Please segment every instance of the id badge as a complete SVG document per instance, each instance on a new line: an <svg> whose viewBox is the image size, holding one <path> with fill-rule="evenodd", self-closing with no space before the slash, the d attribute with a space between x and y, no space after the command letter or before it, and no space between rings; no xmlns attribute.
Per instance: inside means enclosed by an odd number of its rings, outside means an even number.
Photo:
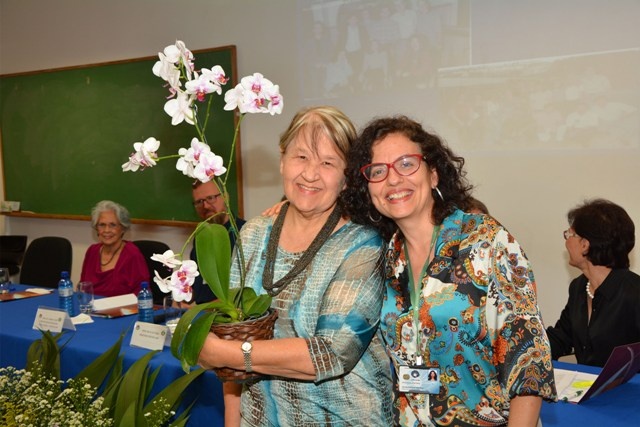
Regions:
<svg viewBox="0 0 640 427"><path fill-rule="evenodd" d="M440 369L435 367L413 366L399 366L398 385L398 390L401 392L410 393L433 394L438 394L440 389Z"/></svg>

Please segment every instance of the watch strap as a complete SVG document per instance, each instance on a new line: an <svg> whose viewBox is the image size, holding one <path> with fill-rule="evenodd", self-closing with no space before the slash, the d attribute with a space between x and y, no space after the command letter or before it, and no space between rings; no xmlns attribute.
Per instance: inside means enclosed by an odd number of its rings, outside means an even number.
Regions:
<svg viewBox="0 0 640 427"><path fill-rule="evenodd" d="M245 371L249 373L253 372L252 368L251 357L252 344L248 342L244 342L242 346L242 350L244 359Z"/></svg>

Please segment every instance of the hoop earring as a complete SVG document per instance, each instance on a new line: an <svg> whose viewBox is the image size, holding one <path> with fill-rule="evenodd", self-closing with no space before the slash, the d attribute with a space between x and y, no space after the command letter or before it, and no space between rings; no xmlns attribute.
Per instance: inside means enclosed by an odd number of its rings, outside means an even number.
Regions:
<svg viewBox="0 0 640 427"><path fill-rule="evenodd" d="M437 186L436 186L432 189L435 190L442 201L444 202L445 200L441 192Z"/></svg>
<svg viewBox="0 0 640 427"><path fill-rule="evenodd" d="M378 211L378 217L379 218L375 219L371 216L371 213L368 214L369 219L374 223L379 223L381 221L382 217L380 213Z"/></svg>

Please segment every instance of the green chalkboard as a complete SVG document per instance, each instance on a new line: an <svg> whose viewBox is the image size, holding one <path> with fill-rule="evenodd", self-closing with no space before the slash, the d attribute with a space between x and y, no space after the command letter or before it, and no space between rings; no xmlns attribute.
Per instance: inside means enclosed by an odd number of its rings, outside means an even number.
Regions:
<svg viewBox="0 0 640 427"><path fill-rule="evenodd" d="M191 202L191 179L175 169L176 159L161 161L155 167L136 172L122 172L121 165L127 161L135 143L152 136L161 141L159 156L175 154L180 147L189 147L192 138L196 136L195 127L184 122L176 126L171 125L171 118L162 110L169 94L164 81L152 74L152 66L158 59L153 57L38 72L0 76L0 122L6 200L21 201L21 210L38 214L73 215L88 215L97 201L104 199L118 201L129 209L132 218L165 221L198 221ZM224 99L216 94L206 132L207 140L215 153L222 156L227 165L236 119L234 112L223 111ZM220 64L230 79L223 92L235 86L237 80L235 46L226 46L220 48L194 51L196 68L209 68ZM233 210L243 215L240 148L238 140L227 183ZM200 109L201 114L207 107L205 102Z"/></svg>

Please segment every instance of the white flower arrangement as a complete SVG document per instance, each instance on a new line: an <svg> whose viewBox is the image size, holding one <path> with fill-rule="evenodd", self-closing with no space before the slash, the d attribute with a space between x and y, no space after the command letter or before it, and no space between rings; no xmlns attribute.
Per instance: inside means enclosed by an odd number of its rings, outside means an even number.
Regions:
<svg viewBox="0 0 640 427"><path fill-rule="evenodd" d="M0 371L0 425L7 426L50 426L105 427L114 426L114 420L109 417L109 409L103 406L105 400L101 397L96 398L97 390L89 385L86 379L70 379L65 382L46 375L38 368L32 371L20 370L13 367L2 367Z"/></svg>

